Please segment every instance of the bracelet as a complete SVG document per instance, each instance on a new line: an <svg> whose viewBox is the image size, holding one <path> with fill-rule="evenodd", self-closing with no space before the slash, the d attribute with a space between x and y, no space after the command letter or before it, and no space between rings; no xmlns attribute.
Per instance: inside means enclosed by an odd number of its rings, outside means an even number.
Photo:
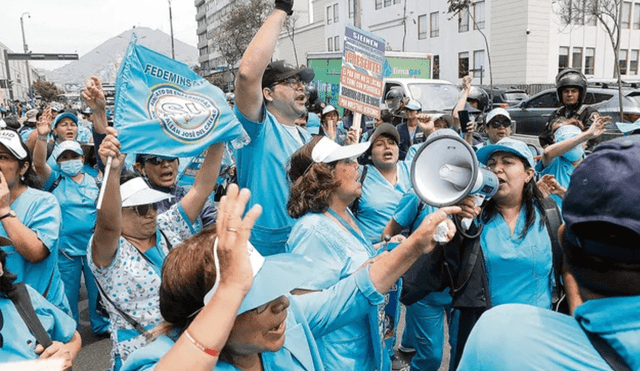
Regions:
<svg viewBox="0 0 640 371"><path fill-rule="evenodd" d="M199 349L208 354L215 357L219 355L220 351L215 350L207 348L197 341L189 334L188 330L185 329L184 333L187 338L188 339Z"/></svg>
<svg viewBox="0 0 640 371"><path fill-rule="evenodd" d="M43 141L48 141L48 136L40 136L38 133L37 135L37 139Z"/></svg>

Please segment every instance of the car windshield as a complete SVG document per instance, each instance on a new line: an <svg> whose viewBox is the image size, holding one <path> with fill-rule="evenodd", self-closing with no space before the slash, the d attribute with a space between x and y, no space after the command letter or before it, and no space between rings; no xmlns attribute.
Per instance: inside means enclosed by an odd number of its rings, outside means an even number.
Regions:
<svg viewBox="0 0 640 371"><path fill-rule="evenodd" d="M412 97L421 102L423 111L438 111L442 112L452 110L458 101L459 91L457 87L453 84L433 83L412 83L408 85Z"/></svg>
<svg viewBox="0 0 640 371"><path fill-rule="evenodd" d="M507 92L504 94L505 100L510 101L519 101L528 98L528 95L524 92Z"/></svg>

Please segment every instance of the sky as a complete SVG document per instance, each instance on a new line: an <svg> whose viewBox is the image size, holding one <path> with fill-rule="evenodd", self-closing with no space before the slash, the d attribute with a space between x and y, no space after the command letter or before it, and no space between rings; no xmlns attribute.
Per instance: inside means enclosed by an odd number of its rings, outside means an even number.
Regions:
<svg viewBox="0 0 640 371"><path fill-rule="evenodd" d="M170 35L169 6L168 0L0 0L0 42L16 53L23 53L23 45L20 21L21 14L29 12L30 18L25 14L23 18L26 42L30 51L37 53L78 53L80 57L107 40L118 35L134 26L161 30ZM171 0L174 38L192 46L196 47L197 39L194 0ZM39 62L33 62L36 67L50 70L60 67L68 62Z"/></svg>

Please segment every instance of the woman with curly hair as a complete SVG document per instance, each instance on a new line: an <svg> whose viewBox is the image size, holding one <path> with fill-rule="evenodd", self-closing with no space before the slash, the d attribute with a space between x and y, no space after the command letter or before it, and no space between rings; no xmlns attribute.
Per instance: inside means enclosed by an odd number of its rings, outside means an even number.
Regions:
<svg viewBox="0 0 640 371"><path fill-rule="evenodd" d="M355 159L369 148L370 142L343 147L324 137L319 136L293 154L290 161L289 178L292 183L287 208L289 215L298 220L294 226L286 245L286 251L303 255L314 261L314 266L320 273L305 288L311 290L322 290L332 286L342 279L354 273L368 260L378 254L371 242L362 232L361 227L348 207L362 193L359 166ZM380 331L371 324L378 324L378 319L374 318L369 321L355 322L329 333L318 339L318 346L326 370L369 370L378 369L382 361L388 362L388 353L383 346Z"/></svg>

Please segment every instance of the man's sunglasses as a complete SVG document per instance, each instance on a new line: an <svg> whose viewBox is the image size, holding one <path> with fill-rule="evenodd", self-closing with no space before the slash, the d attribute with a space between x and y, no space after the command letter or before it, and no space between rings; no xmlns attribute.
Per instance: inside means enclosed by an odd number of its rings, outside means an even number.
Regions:
<svg viewBox="0 0 640 371"><path fill-rule="evenodd" d="M492 121L489 125L491 125L489 126L495 129L499 128L501 126L507 128L511 127L512 123L511 120L505 119L503 120L496 120Z"/></svg>
<svg viewBox="0 0 640 371"><path fill-rule="evenodd" d="M129 208L134 210L138 215L142 217L146 216L149 211L149 209L151 209L155 211L159 210L157 204L153 203L154 204L149 204L139 205L128 207Z"/></svg>
<svg viewBox="0 0 640 371"><path fill-rule="evenodd" d="M149 157L145 159L145 163L148 163L152 165L157 166L161 164L165 161L172 162L176 161L179 158L170 158L155 156L157 157Z"/></svg>

